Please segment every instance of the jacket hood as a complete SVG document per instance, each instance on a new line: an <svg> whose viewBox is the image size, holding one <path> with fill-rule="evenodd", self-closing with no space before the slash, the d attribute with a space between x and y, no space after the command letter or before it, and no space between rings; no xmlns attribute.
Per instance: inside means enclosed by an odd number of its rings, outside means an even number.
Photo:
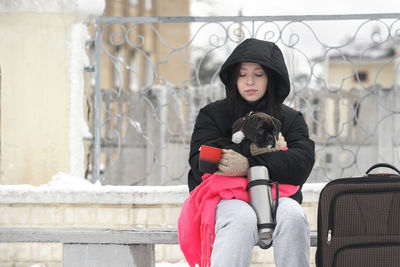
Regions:
<svg viewBox="0 0 400 267"><path fill-rule="evenodd" d="M258 63L264 67L275 72L277 81L276 80L277 89L275 87L277 99L281 104L288 95L290 91L290 84L289 77L285 62L281 51L275 43L252 38L245 40L237 46L221 67L219 75L221 80L227 88L232 73L232 67L241 62L251 62Z"/></svg>

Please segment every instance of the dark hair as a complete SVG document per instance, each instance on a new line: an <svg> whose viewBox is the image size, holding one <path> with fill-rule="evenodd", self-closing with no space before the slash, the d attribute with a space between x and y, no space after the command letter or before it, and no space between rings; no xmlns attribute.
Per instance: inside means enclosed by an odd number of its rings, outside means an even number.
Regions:
<svg viewBox="0 0 400 267"><path fill-rule="evenodd" d="M229 75L229 81L226 87L226 96L233 122L234 121L243 116L248 112L253 111L261 111L273 116L278 119L280 119L281 103L276 100L277 80L275 72L262 66L264 71L268 77L268 82L266 92L261 99L254 103L250 103L243 98L240 94L236 83L239 75L240 63L237 63L231 67L228 71Z"/></svg>

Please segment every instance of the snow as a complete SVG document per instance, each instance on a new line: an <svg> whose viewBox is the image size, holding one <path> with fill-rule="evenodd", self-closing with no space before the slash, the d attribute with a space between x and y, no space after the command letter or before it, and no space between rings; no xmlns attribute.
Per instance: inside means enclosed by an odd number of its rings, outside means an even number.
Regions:
<svg viewBox="0 0 400 267"><path fill-rule="evenodd" d="M38 186L26 185L0 185L0 203L69 203L118 204L182 204L189 195L188 189L187 185L163 186L110 186L112 185L102 186L98 181L94 184L83 178L76 176L60 172L53 176L51 181L46 184ZM303 187L304 202L318 202L320 192L326 183L316 183L314 184L305 184Z"/></svg>
<svg viewBox="0 0 400 267"><path fill-rule="evenodd" d="M59 14L73 14L82 19L86 19L92 16L97 16L102 15L105 7L105 0L58 0L54 1L42 0L0 0L0 12L5 13L36 13Z"/></svg>
<svg viewBox="0 0 400 267"><path fill-rule="evenodd" d="M305 183L302 188L303 198L303 202L317 202L319 201L319 197L321 190L325 187L326 183Z"/></svg>
<svg viewBox="0 0 400 267"><path fill-rule="evenodd" d="M156 263L155 266L158 267L189 267L188 263L187 263L183 261L179 261L181 262L174 263L170 263L166 262ZM28 266L31 267L47 267L47 265L39 263L40 264L35 264Z"/></svg>
<svg viewBox="0 0 400 267"><path fill-rule="evenodd" d="M170 263L166 262L156 263L155 267L189 267L188 263L187 263L183 261L176 263Z"/></svg>
<svg viewBox="0 0 400 267"><path fill-rule="evenodd" d="M80 177L67 174L63 173L64 172L60 172L58 173L52 177L52 179L49 183L39 186L42 187L49 187L70 188L82 188L96 186L101 186L101 184L99 183L93 184L89 181Z"/></svg>
<svg viewBox="0 0 400 267"><path fill-rule="evenodd" d="M99 182L93 184L87 180L80 177L60 172L53 176L51 182L39 186L27 185L0 185L0 203L69 203L114 204L182 204L184 200L188 197L188 189L187 185L167 186L101 186Z"/></svg>
<svg viewBox="0 0 400 267"><path fill-rule="evenodd" d="M78 9L83 14L99 16L102 15L105 8L105 0L76 0L76 5L77 3Z"/></svg>
<svg viewBox="0 0 400 267"><path fill-rule="evenodd" d="M84 138L91 138L92 136L84 119L83 109L84 89L84 82L83 71L84 67L89 65L89 60L85 50L85 44L90 38L87 27L83 22L73 24L70 28L70 37L66 46L69 48L71 61L69 65L70 89L70 174L78 176L84 176L84 169L85 155L83 142Z"/></svg>

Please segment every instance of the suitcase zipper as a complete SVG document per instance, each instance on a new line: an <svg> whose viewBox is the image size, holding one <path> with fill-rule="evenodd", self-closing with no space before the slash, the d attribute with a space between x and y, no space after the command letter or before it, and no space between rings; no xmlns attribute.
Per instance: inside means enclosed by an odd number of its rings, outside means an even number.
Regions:
<svg viewBox="0 0 400 267"><path fill-rule="evenodd" d="M327 244L330 245L331 244L332 230L328 230Z"/></svg>

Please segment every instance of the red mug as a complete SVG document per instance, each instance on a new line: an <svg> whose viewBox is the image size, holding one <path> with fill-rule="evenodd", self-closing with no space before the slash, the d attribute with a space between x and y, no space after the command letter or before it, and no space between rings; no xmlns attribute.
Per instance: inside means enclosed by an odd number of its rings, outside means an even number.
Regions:
<svg viewBox="0 0 400 267"><path fill-rule="evenodd" d="M222 155L222 149L205 145L202 145L200 149L199 166L199 171L203 173L213 173L217 171L218 167L219 161Z"/></svg>

